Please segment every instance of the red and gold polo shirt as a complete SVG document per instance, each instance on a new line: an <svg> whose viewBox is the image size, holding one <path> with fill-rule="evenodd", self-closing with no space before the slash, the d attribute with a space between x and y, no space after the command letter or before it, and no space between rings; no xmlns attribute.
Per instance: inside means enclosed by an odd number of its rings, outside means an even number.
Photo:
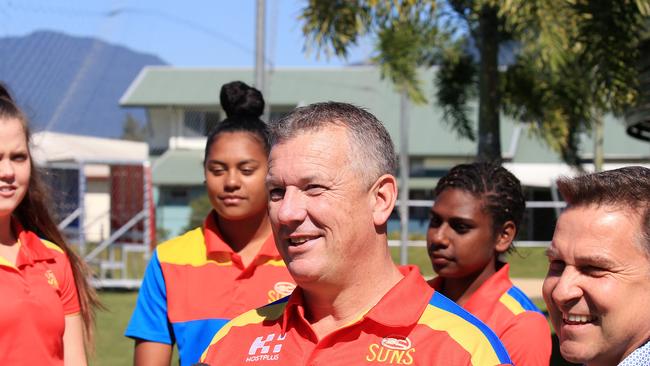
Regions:
<svg viewBox="0 0 650 366"><path fill-rule="evenodd" d="M544 316L534 304L520 289L513 285L509 277L509 264L504 264L500 269L479 287L466 303L463 308L477 317L490 327L502 341L515 365L549 365L552 348L550 328ZM430 281L431 286L438 291L441 287L444 279L439 276Z"/></svg>
<svg viewBox="0 0 650 366"><path fill-rule="evenodd" d="M451 301L430 288L415 267L400 268L405 277L388 292L380 301L358 320L331 333L321 339L317 338L309 323L304 316L305 310L301 288L297 288L290 297L241 315L224 326L215 336L200 360L209 365L305 365L313 366L372 365L499 365L510 364L509 357L495 334L485 325Z"/></svg>
<svg viewBox="0 0 650 366"><path fill-rule="evenodd" d="M63 250L55 244L38 238L34 233L23 229L19 223L12 219L12 227L17 234L20 247L15 266L0 256L0 288L2 292L0 303L0 365L32 364L63 365L63 336L65 328L65 316L76 314L80 310L77 291L69 261Z"/></svg>
<svg viewBox="0 0 650 366"><path fill-rule="evenodd" d="M198 361L202 351L206 348L214 334L229 320L246 311L275 301L291 293L296 286L277 250L272 234L266 241L251 263L245 268L241 258L224 240L211 213L204 222L203 228L197 228L179 237L158 245L147 268L132 318L126 332L126 336L153 342L178 345L181 365L190 365Z"/></svg>

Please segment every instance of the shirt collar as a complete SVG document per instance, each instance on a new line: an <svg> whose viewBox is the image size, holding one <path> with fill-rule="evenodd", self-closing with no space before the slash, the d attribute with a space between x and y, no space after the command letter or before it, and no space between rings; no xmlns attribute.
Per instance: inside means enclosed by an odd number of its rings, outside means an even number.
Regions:
<svg viewBox="0 0 650 366"><path fill-rule="evenodd" d="M418 321L433 294L433 290L424 280L417 267L412 265L398 267L400 272L405 276L381 298L379 302L368 311L363 317L363 319L369 319L388 327L401 327L413 325ZM304 300L301 287L297 287L290 296L284 312L282 326L283 331L287 331L292 322L298 320L293 317L298 317L304 319ZM405 298L410 300L405 302Z"/></svg>
<svg viewBox="0 0 650 366"><path fill-rule="evenodd" d="M22 265L30 265L37 261L45 261L54 259L54 255L52 251L46 247L37 235L30 231L24 229L18 220L12 218L11 223L14 231L21 245L16 261L16 266L18 267Z"/></svg>
<svg viewBox="0 0 650 366"><path fill-rule="evenodd" d="M206 248L208 254L221 252L231 254L235 254L232 248L227 244L219 230L216 220L216 212L212 211L204 219L203 230L205 240ZM256 257L262 256L280 259L281 258L275 244L275 242L272 234L271 233L264 243L257 254Z"/></svg>
<svg viewBox="0 0 650 366"><path fill-rule="evenodd" d="M492 303L497 302L504 292L508 291L513 285L509 277L509 264L505 263L502 267L482 284L472 295L467 301L463 307L465 309L471 312L474 309L484 307L486 303ZM441 291L444 279L439 276L430 281L430 285L436 290Z"/></svg>
<svg viewBox="0 0 650 366"><path fill-rule="evenodd" d="M645 344L638 348L626 357L618 366L634 366L647 365L648 360L650 360L650 341L647 341Z"/></svg>

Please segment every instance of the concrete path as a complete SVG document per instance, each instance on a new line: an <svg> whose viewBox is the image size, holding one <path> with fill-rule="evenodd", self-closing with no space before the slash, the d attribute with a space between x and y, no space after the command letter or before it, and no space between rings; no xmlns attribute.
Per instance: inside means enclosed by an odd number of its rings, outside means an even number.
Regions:
<svg viewBox="0 0 650 366"><path fill-rule="evenodd" d="M526 295L532 299L542 298L542 289L543 279L516 278L512 278L513 284L521 289Z"/></svg>

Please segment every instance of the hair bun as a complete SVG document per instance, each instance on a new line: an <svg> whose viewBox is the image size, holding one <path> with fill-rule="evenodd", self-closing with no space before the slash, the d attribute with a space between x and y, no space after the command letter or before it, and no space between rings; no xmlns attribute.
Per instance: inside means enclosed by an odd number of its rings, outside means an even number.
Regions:
<svg viewBox="0 0 650 366"><path fill-rule="evenodd" d="M241 117L252 117L257 118L263 114L265 102L260 91L240 81L235 81L222 85L220 93L220 103L228 118L240 116Z"/></svg>
<svg viewBox="0 0 650 366"><path fill-rule="evenodd" d="M13 98L11 96L7 87L1 81L0 83L0 98L3 98L8 100L9 101L13 102Z"/></svg>

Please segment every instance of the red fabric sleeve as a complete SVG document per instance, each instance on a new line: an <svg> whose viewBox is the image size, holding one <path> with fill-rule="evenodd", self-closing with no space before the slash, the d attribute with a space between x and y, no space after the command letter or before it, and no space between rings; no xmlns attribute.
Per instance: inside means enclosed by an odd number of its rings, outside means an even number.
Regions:
<svg viewBox="0 0 650 366"><path fill-rule="evenodd" d="M508 352L514 365L538 366L549 366L552 349L552 342L549 325L544 316L538 312L526 311L513 318L510 326L504 331L500 337Z"/></svg>
<svg viewBox="0 0 650 366"><path fill-rule="evenodd" d="M61 255L57 260L57 262L61 261L62 274L59 285L60 291L60 296L63 306L64 314L69 315L80 312L80 308L77 289L69 260L66 255Z"/></svg>

